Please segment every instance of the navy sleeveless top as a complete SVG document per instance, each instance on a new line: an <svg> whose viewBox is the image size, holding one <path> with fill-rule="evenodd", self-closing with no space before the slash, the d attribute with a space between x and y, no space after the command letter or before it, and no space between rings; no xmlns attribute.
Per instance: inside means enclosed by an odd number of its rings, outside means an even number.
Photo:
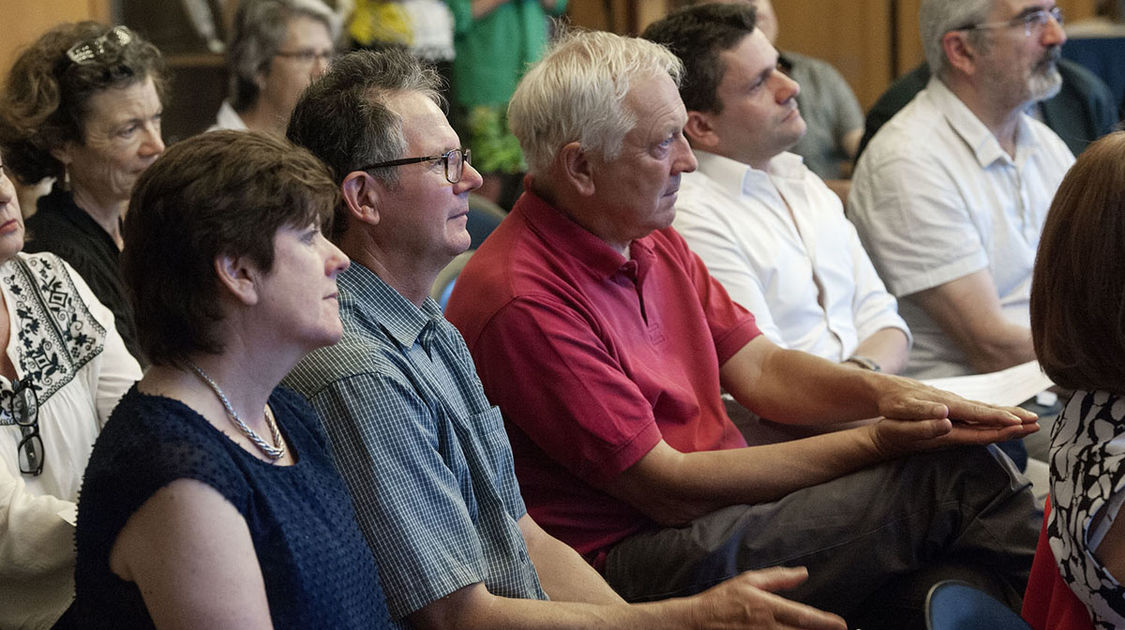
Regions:
<svg viewBox="0 0 1125 630"><path fill-rule="evenodd" d="M277 628L392 628L373 558L356 523L347 491L329 456L326 437L312 409L295 393L278 387L268 401L296 461L293 466L275 466L254 457L186 405L170 398L140 394L134 386L121 400L97 440L87 468L78 503L76 582L76 601L66 618L81 628L153 628L137 584L121 580L108 568L111 548L127 519L155 492L177 479L194 479L215 489L241 513L249 528L263 577L273 623Z"/></svg>

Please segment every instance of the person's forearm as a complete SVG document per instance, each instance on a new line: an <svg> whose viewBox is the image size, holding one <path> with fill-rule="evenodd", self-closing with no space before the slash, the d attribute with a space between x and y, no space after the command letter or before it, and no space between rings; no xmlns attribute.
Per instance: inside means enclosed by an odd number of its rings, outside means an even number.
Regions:
<svg viewBox="0 0 1125 630"><path fill-rule="evenodd" d="M887 377L871 372L842 367L838 364L803 352L777 348L761 364L760 374L750 382L739 379L724 384L737 401L760 416L780 423L824 425L879 416L877 404L879 379Z"/></svg>
<svg viewBox="0 0 1125 630"><path fill-rule="evenodd" d="M552 601L581 602L599 604L624 604L623 600L587 562L573 549L561 541L548 534L535 523L528 514L518 522L533 564L536 568L541 585Z"/></svg>
<svg viewBox="0 0 1125 630"><path fill-rule="evenodd" d="M74 504L48 495L34 496L25 491L25 486L14 479L8 478L6 473L0 473L0 522L4 523L4 534L0 536L0 573L25 579L34 579L37 574L47 575L52 573L72 571L75 559L73 541L74 527L59 514L74 510Z"/></svg>
<svg viewBox="0 0 1125 630"><path fill-rule="evenodd" d="M908 340L904 332L896 328L885 328L877 331L860 342L852 354L872 359L879 365L884 373L897 374L905 367L907 361L909 348Z"/></svg>
<svg viewBox="0 0 1125 630"><path fill-rule="evenodd" d="M738 504L751 504L777 500L796 490L815 485L884 460L894 455L881 451L874 438L874 427L863 426L779 443L735 449L681 453L662 441L635 464L603 486L607 492L633 506L662 526L679 526L726 506Z"/></svg>
<svg viewBox="0 0 1125 630"><path fill-rule="evenodd" d="M989 373L1031 361L1036 359L1029 327L1014 325L1007 325L1002 328L994 329L987 335L981 335L960 345L966 354L975 371L979 373Z"/></svg>
<svg viewBox="0 0 1125 630"><path fill-rule="evenodd" d="M744 573L696 596L643 604L593 604L504 598L492 595L480 583L466 587L410 616L411 625L416 628L455 628L459 630L558 630L600 628L619 630L663 630L782 627L813 630L843 630L846 626L840 618L775 595L772 591L793 588L808 575L803 570L775 568Z"/></svg>

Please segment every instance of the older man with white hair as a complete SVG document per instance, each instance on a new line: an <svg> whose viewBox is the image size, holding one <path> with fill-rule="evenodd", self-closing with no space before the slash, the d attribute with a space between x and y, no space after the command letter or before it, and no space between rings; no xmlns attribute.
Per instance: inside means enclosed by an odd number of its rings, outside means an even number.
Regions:
<svg viewBox="0 0 1125 630"><path fill-rule="evenodd" d="M900 311L916 339L906 373L916 377L939 377L995 371L1034 359L1028 305L1032 268L1042 225L1055 190L1074 159L1064 142L1052 131L1026 113L1029 105L1056 94L1062 82L1056 66L1065 37L1060 10L1052 0L923 0L920 17L925 54L933 75L926 88L876 135L859 161L848 206L861 238L888 288L900 299Z"/></svg>
<svg viewBox="0 0 1125 630"><path fill-rule="evenodd" d="M1026 412L974 404L907 379L846 367L808 354L779 348L761 335L752 315L733 302L671 225L681 175L697 167L683 132L689 118L677 88L683 65L666 47L607 33L578 33L562 40L522 80L509 107L510 119L530 164L527 190L501 225L475 253L458 280L446 312L465 337L487 395L503 412L528 513L550 533L579 550L626 599L635 601L694 593L746 569L783 564L807 564L811 578L790 593L796 600L847 616L898 608L878 593L913 573L959 557L996 576L1008 591L1021 592L1037 530L1024 482L994 447L975 446L920 453L940 445L981 444L1034 431ZM749 448L722 408L721 388L758 414L780 421L825 425L878 415L885 420L789 442ZM742 43L749 48L769 45L759 31ZM758 78L780 72L768 66Z"/></svg>

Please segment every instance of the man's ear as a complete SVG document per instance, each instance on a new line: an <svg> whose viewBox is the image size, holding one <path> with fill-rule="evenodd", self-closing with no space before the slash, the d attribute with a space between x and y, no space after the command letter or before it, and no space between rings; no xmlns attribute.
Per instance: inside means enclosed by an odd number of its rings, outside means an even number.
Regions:
<svg viewBox="0 0 1125 630"><path fill-rule="evenodd" d="M214 261L214 268L219 281L232 295L234 299L248 306L252 306L258 302L259 298L257 282L262 275L261 271L245 256L218 255Z"/></svg>
<svg viewBox="0 0 1125 630"><path fill-rule="evenodd" d="M579 142L570 142L561 148L556 158L556 165L560 170L566 182L582 196L591 196L595 193L594 168Z"/></svg>
<svg viewBox="0 0 1125 630"><path fill-rule="evenodd" d="M378 224L380 217L378 208L387 191L383 182L364 171L354 171L346 175L341 186L341 191L344 202L348 208L350 218L354 220L372 225Z"/></svg>
<svg viewBox="0 0 1125 630"><path fill-rule="evenodd" d="M688 114L688 118L684 128L684 133L688 138L692 147L711 152L718 144L719 138L712 124L711 114L690 110Z"/></svg>
<svg viewBox="0 0 1125 630"><path fill-rule="evenodd" d="M975 71L978 50L969 42L969 34L963 31L952 31L945 34L941 41L944 52L951 66L964 74L971 76Z"/></svg>

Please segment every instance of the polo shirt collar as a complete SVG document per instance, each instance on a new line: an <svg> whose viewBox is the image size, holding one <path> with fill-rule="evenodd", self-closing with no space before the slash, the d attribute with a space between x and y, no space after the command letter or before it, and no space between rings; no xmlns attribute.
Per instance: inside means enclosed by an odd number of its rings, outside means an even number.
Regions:
<svg viewBox="0 0 1125 630"><path fill-rule="evenodd" d="M405 348L410 348L417 342L423 331L432 321L442 317L441 309L432 298L427 297L420 309L385 282L375 273L361 264L353 261L350 267L338 276L337 281L341 291L362 298L353 300L353 307L368 326L383 328L391 338Z"/></svg>
<svg viewBox="0 0 1125 630"><path fill-rule="evenodd" d="M1031 131L1028 127L1028 116L1020 114L1016 136L1016 154L1014 159L1006 153L991 131L980 120L941 80L935 76L930 79L926 90L931 92L934 102L953 129L972 150L980 166L985 169L997 161L1021 164L1025 161L1028 153L1031 149Z"/></svg>
<svg viewBox="0 0 1125 630"><path fill-rule="evenodd" d="M552 206L532 191L529 185L520 201L520 209L530 226L550 247L567 255L596 277L609 277L621 271L634 276L637 265L643 266L652 258L652 249L647 236L633 241L630 246L630 253L636 264L628 260L604 241L581 226L559 210Z"/></svg>

